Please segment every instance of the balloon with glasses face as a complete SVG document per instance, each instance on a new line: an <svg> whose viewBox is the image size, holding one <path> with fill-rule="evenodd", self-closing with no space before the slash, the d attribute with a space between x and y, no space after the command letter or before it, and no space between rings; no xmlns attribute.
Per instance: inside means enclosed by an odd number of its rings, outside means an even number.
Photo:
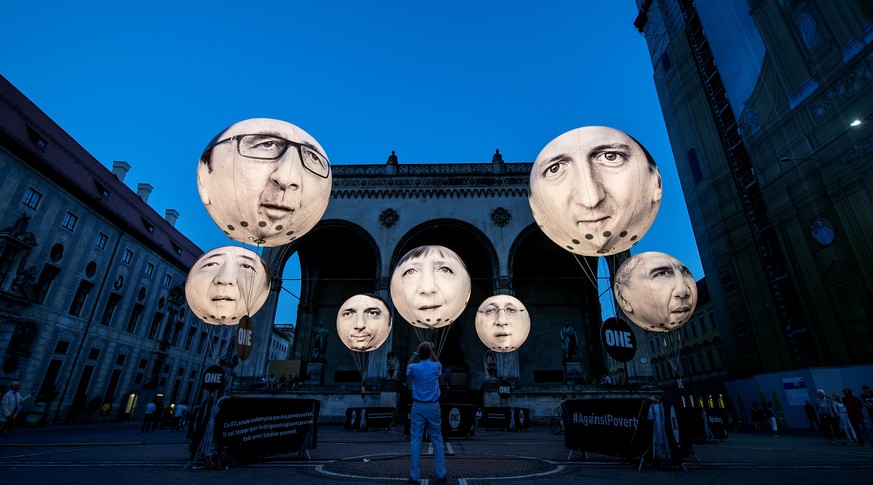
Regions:
<svg viewBox="0 0 873 485"><path fill-rule="evenodd" d="M586 256L599 256L619 253L631 247L645 234L652 224L659 210L662 194L661 179L656 163L642 145L626 133L610 127L588 126L570 131L559 136L546 145L535 160L530 176L529 201L533 215L539 226L552 241L573 253Z"/></svg>
<svg viewBox="0 0 873 485"><path fill-rule="evenodd" d="M197 180L201 200L215 223L231 238L244 243L262 246L275 246L285 244L299 238L315 226L326 210L332 184L330 165L324 150L313 137L295 125L279 120L259 118L236 123L220 133L205 148L198 167Z"/></svg>
<svg viewBox="0 0 873 485"><path fill-rule="evenodd" d="M214 249L206 253L196 261L189 272L185 285L186 300L195 315L206 323L216 325L236 325L243 316L252 316L262 307L268 296L270 287L270 279L266 265L256 253L243 247L226 246Z"/></svg>
<svg viewBox="0 0 873 485"><path fill-rule="evenodd" d="M656 332L667 332L681 327L690 320L696 307L698 295L696 281L686 266L674 257L661 252L644 252L632 256L623 262L616 273L613 289L616 301L627 317L636 325L646 330Z"/></svg>
<svg viewBox="0 0 873 485"><path fill-rule="evenodd" d="M436 245L429 245L415 248L400 259L393 272L390 285L391 298L398 312L413 326L426 329L440 328L449 325L459 317L467 305L471 291L471 280L465 264L455 252L445 247Z"/></svg>
<svg viewBox="0 0 873 485"><path fill-rule="evenodd" d="M526 340L530 332L530 316L523 304L515 297L508 295L494 295L485 300L478 309L475 320L476 331L480 339L488 348L497 352L510 352L518 349Z"/></svg>
<svg viewBox="0 0 873 485"><path fill-rule="evenodd" d="M386 302L375 295L359 294L351 297L341 305L337 315L337 332L342 342L351 350L357 352L367 352L375 350L387 340L391 330L391 316Z"/></svg>

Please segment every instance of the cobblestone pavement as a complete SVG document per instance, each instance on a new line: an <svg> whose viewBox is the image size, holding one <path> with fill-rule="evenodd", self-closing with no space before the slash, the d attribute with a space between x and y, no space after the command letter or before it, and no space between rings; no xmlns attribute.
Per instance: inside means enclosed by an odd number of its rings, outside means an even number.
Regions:
<svg viewBox="0 0 873 485"><path fill-rule="evenodd" d="M409 467L409 443L399 429L364 432L347 431L336 425L320 425L317 448L310 450L308 458L289 454L267 458L263 462L219 470L197 469L191 466L184 433L165 430L141 435L135 423L88 425L62 425L19 429L15 434L0 436L0 466L5 482L61 483L194 483L266 480L332 484L362 482L396 483L405 481ZM534 426L528 432L478 431L472 439L447 439L446 448L450 483L475 484L539 483L558 484L592 481L599 483L622 483L646 481L652 483L760 483L777 481L850 480L870 475L873 470L873 445L830 445L817 433L797 432L775 437L759 432L734 433L723 441L694 445L695 454L680 467L660 469L607 456L571 453L563 446L563 436L555 436L544 426ZM434 482L431 444L423 443L422 483Z"/></svg>

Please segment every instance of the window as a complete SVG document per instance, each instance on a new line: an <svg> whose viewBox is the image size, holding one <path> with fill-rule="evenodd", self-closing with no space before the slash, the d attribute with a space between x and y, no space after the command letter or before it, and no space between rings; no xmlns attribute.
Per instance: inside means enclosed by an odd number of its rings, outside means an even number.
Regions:
<svg viewBox="0 0 873 485"><path fill-rule="evenodd" d="M145 272L146 276L152 276L154 272L155 268L154 264L150 262L148 262L146 266L146 268Z"/></svg>
<svg viewBox="0 0 873 485"><path fill-rule="evenodd" d="M49 264L45 264L41 273L37 281L35 292L36 301L40 303L44 302L53 281L60 271L60 268Z"/></svg>
<svg viewBox="0 0 873 485"><path fill-rule="evenodd" d="M701 314L699 318L700 330L701 334L704 334L706 331L706 324L704 315Z"/></svg>
<svg viewBox="0 0 873 485"><path fill-rule="evenodd" d="M26 191L22 201L23 204L33 209L37 209L38 206L42 198L42 194L34 189L29 187Z"/></svg>
<svg viewBox="0 0 873 485"><path fill-rule="evenodd" d="M156 312L154 315L153 320L149 329L148 336L149 339L155 339L157 335L160 324L164 316L161 312Z"/></svg>
<svg viewBox="0 0 873 485"><path fill-rule="evenodd" d="M139 363L139 369L145 369L148 363L148 360L146 359L141 359Z"/></svg>
<svg viewBox="0 0 873 485"><path fill-rule="evenodd" d="M708 314L709 319L710 323L710 327L714 330L718 328L717 322L715 317L714 312L710 311Z"/></svg>
<svg viewBox="0 0 873 485"><path fill-rule="evenodd" d="M116 293L110 293L108 298L107 303L100 321L101 324L107 326L111 324L112 318L114 313L117 308L119 303L121 300L121 295Z"/></svg>
<svg viewBox="0 0 873 485"><path fill-rule="evenodd" d="M190 327L186 338L185 345L185 350L191 350L192 342L197 330L195 327Z"/></svg>
<svg viewBox="0 0 873 485"><path fill-rule="evenodd" d="M174 346L178 346L179 340L184 326L183 322L180 321L176 323L176 324L172 340L172 345Z"/></svg>
<svg viewBox="0 0 873 485"><path fill-rule="evenodd" d="M129 264L131 263L134 253L131 249L127 248L126 247L122 258L122 262Z"/></svg>
<svg viewBox="0 0 873 485"><path fill-rule="evenodd" d="M71 231L75 228L78 220L77 216L68 211L63 219L62 226L67 229Z"/></svg>
<svg viewBox="0 0 873 485"><path fill-rule="evenodd" d="M23 253L19 248L11 244L5 244L0 250L0 288L5 289L14 277L14 269L20 261Z"/></svg>
<svg viewBox="0 0 873 485"><path fill-rule="evenodd" d="M694 182L698 183L703 180L703 177L700 165L695 149L691 148L688 152L688 157L689 167L693 177Z"/></svg>
<svg viewBox="0 0 873 485"><path fill-rule="evenodd" d="M107 245L109 236L108 235L101 232L98 235L96 242L96 246L101 249L105 249L106 245Z"/></svg>
<svg viewBox="0 0 873 485"><path fill-rule="evenodd" d="M56 345L55 350L54 348L54 353L61 354L66 354L67 351L69 347L70 342L69 341L59 340Z"/></svg>
<svg viewBox="0 0 873 485"><path fill-rule="evenodd" d="M696 320L693 320L693 319L689 322L688 326L692 327L691 328L691 332L693 337L696 337L698 333L697 330L696 324Z"/></svg>
<svg viewBox="0 0 873 485"><path fill-rule="evenodd" d="M75 316L80 316L83 308L88 296L94 285L90 282L85 280L81 280L68 313Z"/></svg>
<svg viewBox="0 0 873 485"><path fill-rule="evenodd" d="M126 331L130 333L135 333L144 307L141 303L136 303L133 308L127 325Z"/></svg>
<svg viewBox="0 0 873 485"><path fill-rule="evenodd" d="M731 274L726 274L721 277L722 286L724 290L725 294L729 295L735 293L736 289L733 278Z"/></svg>
<svg viewBox="0 0 873 485"><path fill-rule="evenodd" d="M124 354L118 354L116 361L116 365L124 365L124 364L126 360L126 355Z"/></svg>
<svg viewBox="0 0 873 485"><path fill-rule="evenodd" d="M172 282L172 275L168 273L165 276L163 283L164 286L169 288Z"/></svg>
<svg viewBox="0 0 873 485"><path fill-rule="evenodd" d="M100 349L95 348L91 348L88 355L88 359L91 360L97 360L99 357L100 353Z"/></svg>
<svg viewBox="0 0 873 485"><path fill-rule="evenodd" d="M199 354L203 352L205 344L207 338L207 334L205 332L201 332L197 352Z"/></svg>

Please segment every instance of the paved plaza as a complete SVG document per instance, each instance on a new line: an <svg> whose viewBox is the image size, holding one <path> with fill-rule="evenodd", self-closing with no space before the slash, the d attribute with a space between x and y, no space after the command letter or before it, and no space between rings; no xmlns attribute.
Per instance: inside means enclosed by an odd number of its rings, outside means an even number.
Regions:
<svg viewBox="0 0 873 485"><path fill-rule="evenodd" d="M264 462L220 470L198 469L190 465L185 433L165 430L142 435L136 422L86 425L50 425L40 428L21 428L13 435L0 436L0 468L7 483L224 483L260 480L331 484L365 482L404 483L409 467L409 444L401 429L361 432L347 431L336 425L320 425L317 448L310 451L309 458L285 455L268 458ZM477 431L473 438L446 440L449 483L476 484L539 483L557 484L586 482L609 483L746 483L862 480L873 473L873 446L829 444L817 433L805 431L784 433L777 438L762 432L733 433L724 441L694 445L695 454L682 468L656 469L605 456L571 453L563 446L563 436L553 434L544 426L534 426L527 432ZM423 483L434 483L431 444L423 443Z"/></svg>

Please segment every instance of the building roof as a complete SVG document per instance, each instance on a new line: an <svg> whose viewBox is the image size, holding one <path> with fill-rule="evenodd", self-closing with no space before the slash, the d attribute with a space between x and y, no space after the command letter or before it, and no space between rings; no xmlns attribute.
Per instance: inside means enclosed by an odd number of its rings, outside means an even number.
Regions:
<svg viewBox="0 0 873 485"><path fill-rule="evenodd" d="M152 208L77 142L4 77L0 74L0 141L5 147L30 164L40 173L48 177L63 187L85 204L117 225L124 232L131 235L148 247L164 256L166 260L186 270L193 264L203 251Z"/></svg>

